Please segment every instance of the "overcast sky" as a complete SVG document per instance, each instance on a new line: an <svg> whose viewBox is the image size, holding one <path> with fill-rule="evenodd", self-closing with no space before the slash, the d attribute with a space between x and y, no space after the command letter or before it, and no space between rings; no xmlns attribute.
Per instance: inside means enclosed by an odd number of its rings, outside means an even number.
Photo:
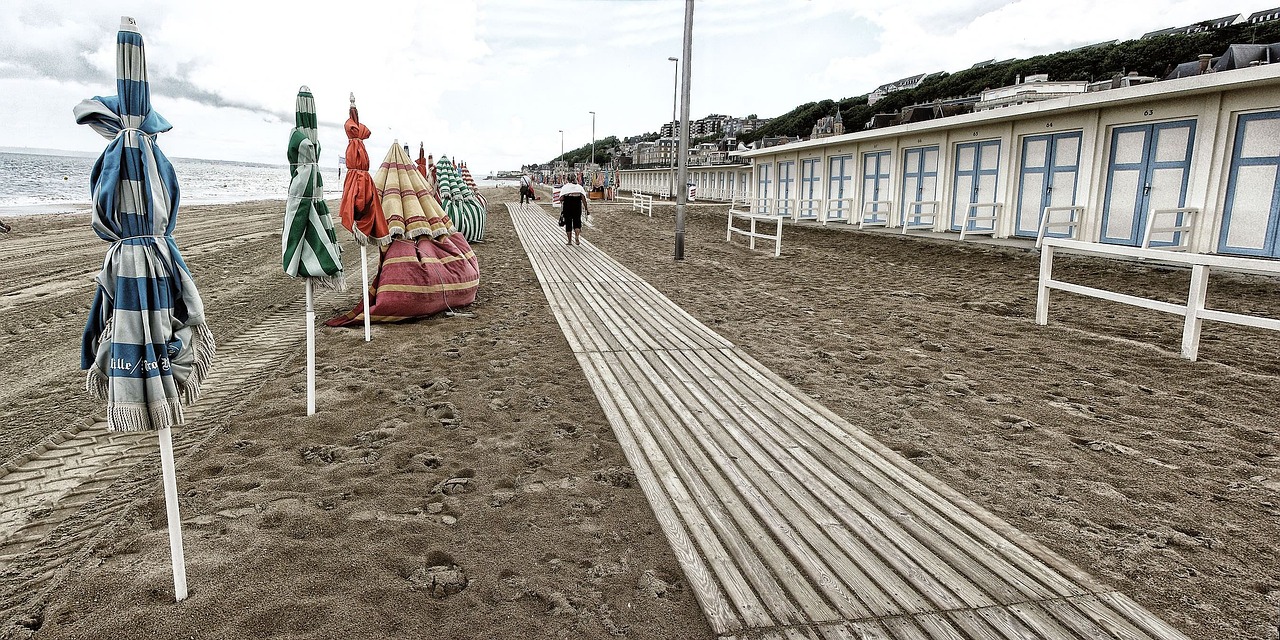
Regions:
<svg viewBox="0 0 1280 640"><path fill-rule="evenodd" d="M71 108L85 97L115 94L115 36L121 15L133 15L145 40L153 106L175 126L159 143L170 156L283 163L298 85L311 86L321 126L322 164L336 166L347 142L341 129L350 91L355 93L362 120L371 130L370 156L381 159L394 138L434 154L460 158L478 172L517 168L523 163L547 160L565 150L591 142L593 110L597 138L655 131L671 117L675 68L668 56L680 56L684 7L681 0L494 0L313 2L126 0L108 3L49 0L5 0L0 26L0 147L35 147L100 152L105 142L87 127L74 125ZM882 83L923 72L957 71L987 59L1023 58L1236 13L1249 13L1274 6L1276 0L914 0L697 0L694 18L691 118L712 114L776 116L803 102L863 95Z"/></svg>

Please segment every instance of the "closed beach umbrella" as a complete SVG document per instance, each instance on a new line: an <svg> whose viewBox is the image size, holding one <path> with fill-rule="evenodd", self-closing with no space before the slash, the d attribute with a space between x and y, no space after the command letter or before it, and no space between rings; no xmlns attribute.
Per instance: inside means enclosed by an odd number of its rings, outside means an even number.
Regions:
<svg viewBox="0 0 1280 640"><path fill-rule="evenodd" d="M323 182L318 163L320 148L317 137L315 106L314 98L307 87L303 86L298 92L296 102L296 125L291 134L287 149L291 178L282 235L283 270L290 276L309 278L317 284L334 289L344 288L340 250L323 192Z"/></svg>
<svg viewBox="0 0 1280 640"><path fill-rule="evenodd" d="M485 233L486 215L485 207L478 201L463 179L460 172L447 157L443 156L436 165L440 183L439 188L444 210L457 228L469 242L482 242Z"/></svg>
<svg viewBox="0 0 1280 640"><path fill-rule="evenodd" d="M287 151L291 177L282 232L283 269L289 276L305 278L305 327L307 342L307 415L315 414L315 369L313 283L333 289L345 289L339 246L323 193L323 184L318 164L319 148L314 99L307 86L299 89L296 100L296 125L291 134Z"/></svg>
<svg viewBox="0 0 1280 640"><path fill-rule="evenodd" d="M425 155L424 144L420 142L419 154L416 163L418 170L424 178L428 178L427 159Z"/></svg>
<svg viewBox="0 0 1280 640"><path fill-rule="evenodd" d="M176 599L187 597L170 429L184 422L182 404L195 401L216 349L197 288L172 236L177 221L179 189L175 170L156 144L157 134L171 130L170 123L151 109L143 42L133 18L124 17L117 36L117 96L88 98L74 108L75 122L87 125L110 141L93 168L90 180L93 201L92 228L109 245L83 337L81 367L88 371L87 388L106 403L107 429L115 431L159 431Z"/></svg>
<svg viewBox="0 0 1280 640"><path fill-rule="evenodd" d="M377 190L369 173L370 161L364 142L371 134L370 129L359 121L354 95L350 96L349 117L344 126L348 141L345 157L345 164L348 170L344 183L340 212L341 222L360 246L390 244L391 236Z"/></svg>
<svg viewBox="0 0 1280 640"><path fill-rule="evenodd" d="M439 185L437 169L432 155L428 153L427 160L427 166L428 170L427 183L435 198L438 204L442 204L442 199L439 190Z"/></svg>
<svg viewBox="0 0 1280 640"><path fill-rule="evenodd" d="M349 104L349 118L343 126L349 141L344 158L348 171L344 184L340 210L341 223L353 236L360 248L361 258L362 292L365 309L369 302L369 286L367 249L369 245L385 246L391 242L391 233L381 205L381 198L369 172L370 162L364 142L372 134L366 125L360 123L353 92ZM371 341L371 328L367 317L364 324L366 342Z"/></svg>
<svg viewBox="0 0 1280 640"><path fill-rule="evenodd" d="M487 207L487 199L481 194L475 181L470 171L465 162L459 163L459 170L464 181L470 189L471 194L482 207Z"/></svg>

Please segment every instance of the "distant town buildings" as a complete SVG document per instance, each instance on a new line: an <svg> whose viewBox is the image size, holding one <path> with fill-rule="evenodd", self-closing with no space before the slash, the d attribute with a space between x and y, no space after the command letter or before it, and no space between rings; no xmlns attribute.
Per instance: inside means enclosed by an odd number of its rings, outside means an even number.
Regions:
<svg viewBox="0 0 1280 640"><path fill-rule="evenodd" d="M1253 13L1246 19L1246 23L1251 24L1257 24L1274 20L1280 19L1280 7L1270 9Z"/></svg>
<svg viewBox="0 0 1280 640"><path fill-rule="evenodd" d="M834 116L827 116L819 119L812 129L811 138L822 138L837 135L842 135L845 131L842 117L838 109Z"/></svg>
<svg viewBox="0 0 1280 640"><path fill-rule="evenodd" d="M890 93L897 91L917 88L924 80L933 74L919 74L881 85L867 95L868 104L873 105Z"/></svg>

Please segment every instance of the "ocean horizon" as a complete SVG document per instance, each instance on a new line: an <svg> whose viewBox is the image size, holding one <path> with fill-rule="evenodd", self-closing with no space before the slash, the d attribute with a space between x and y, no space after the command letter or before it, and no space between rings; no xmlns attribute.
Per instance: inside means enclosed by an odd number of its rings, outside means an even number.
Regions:
<svg viewBox="0 0 1280 640"><path fill-rule="evenodd" d="M89 177L99 154L41 149L16 149L0 147L0 216L16 216L88 212L91 204ZM180 204L222 204L266 200L284 200L287 196L289 177L288 165L170 157L179 181ZM325 198L341 199L342 181L337 166L322 168ZM503 182L476 177L478 186L495 186Z"/></svg>

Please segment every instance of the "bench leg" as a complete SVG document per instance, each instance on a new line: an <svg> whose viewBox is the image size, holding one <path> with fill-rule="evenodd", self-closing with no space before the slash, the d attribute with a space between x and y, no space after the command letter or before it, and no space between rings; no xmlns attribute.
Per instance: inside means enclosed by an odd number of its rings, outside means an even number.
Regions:
<svg viewBox="0 0 1280 640"><path fill-rule="evenodd" d="M1203 321L1200 314L1205 309L1205 298L1207 291L1208 267L1204 265L1193 265L1182 341L1181 356L1193 362L1197 359L1200 336Z"/></svg>
<svg viewBox="0 0 1280 640"><path fill-rule="evenodd" d="M1047 284L1052 278L1052 266L1054 246L1045 246L1042 250L1037 294L1036 315L1036 324L1046 326L1048 318L1048 311L1050 290Z"/></svg>

